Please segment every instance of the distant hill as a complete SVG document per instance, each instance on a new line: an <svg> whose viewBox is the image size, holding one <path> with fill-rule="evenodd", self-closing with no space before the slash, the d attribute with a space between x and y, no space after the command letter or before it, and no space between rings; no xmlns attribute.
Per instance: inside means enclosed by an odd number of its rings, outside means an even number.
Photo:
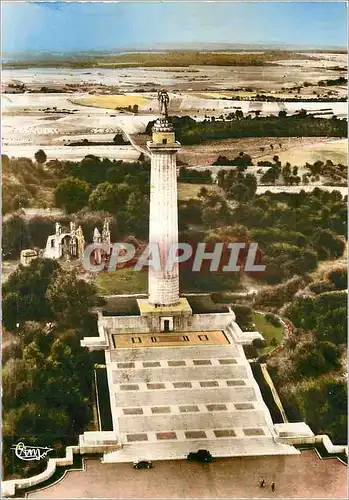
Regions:
<svg viewBox="0 0 349 500"><path fill-rule="evenodd" d="M3 62L7 63L21 61L38 61L50 59L55 60L63 60L61 59L74 60L86 59L98 57L118 56L137 53L162 52L189 52L196 51L213 52L231 52L238 51L251 52L260 51L319 52L342 53L347 53L347 47L329 46L315 47L302 45L288 44L283 45L267 43L263 44L227 43L187 43L183 44L157 44L147 47L143 45L128 47L120 47L108 50L97 50L66 52L34 51L3 53Z"/></svg>

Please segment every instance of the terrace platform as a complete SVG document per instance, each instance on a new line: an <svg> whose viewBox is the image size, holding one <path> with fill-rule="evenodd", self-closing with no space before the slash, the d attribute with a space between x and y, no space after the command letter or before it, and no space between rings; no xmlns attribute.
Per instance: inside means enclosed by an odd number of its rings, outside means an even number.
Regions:
<svg viewBox="0 0 349 500"><path fill-rule="evenodd" d="M150 304L147 299L138 299L137 301L141 316L189 316L192 314L192 309L189 304L188 300L184 297L181 297L178 303L170 306L155 306Z"/></svg>
<svg viewBox="0 0 349 500"><path fill-rule="evenodd" d="M202 332L158 333L146 334L142 333L125 335L119 334L112 334L112 340L114 348L122 348L165 347L187 345L211 345L228 344L229 342L223 331L204 331Z"/></svg>
<svg viewBox="0 0 349 500"><path fill-rule="evenodd" d="M202 464L180 460L155 462L152 470L134 470L130 463L102 464L99 460L91 459L84 460L84 470L70 471L59 481L43 489L27 493L27 498L187 498L347 498L347 467L335 458L321 460L314 451L305 451L298 455L257 457L219 458L209 464ZM267 483L266 488L259 488L259 480L262 475ZM270 484L275 481L275 491L271 493Z"/></svg>

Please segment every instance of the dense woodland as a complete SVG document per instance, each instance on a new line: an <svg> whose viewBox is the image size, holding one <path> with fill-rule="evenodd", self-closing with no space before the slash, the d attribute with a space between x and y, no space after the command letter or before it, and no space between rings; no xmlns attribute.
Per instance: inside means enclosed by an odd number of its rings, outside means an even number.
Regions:
<svg viewBox="0 0 349 500"><path fill-rule="evenodd" d="M113 67L113 63L117 68L128 67L180 67L208 65L211 66L261 66L276 60L290 58L307 59L307 56L299 53L295 53L288 51L275 50L259 52L258 54L253 51L244 53L218 52L187 50L188 51L150 52L139 52L124 54L110 54L103 52L99 53L94 51L89 53L75 55L63 54L59 56L53 54L35 55L32 61L28 55L24 61L18 60L3 63L5 68L25 68L36 67L91 68L96 67L100 68L105 67L109 69ZM187 71L195 73L195 69L191 68Z"/></svg>
<svg viewBox="0 0 349 500"><path fill-rule="evenodd" d="M331 271L325 280L310 285L308 292L294 298L285 309L285 315L290 318L296 328L291 338L287 339L284 349L277 355L269 359L268 366L281 398L290 421L305 420L316 434L329 434L334 442L346 444L347 440L347 388L346 375L347 331L347 271L345 267Z"/></svg>
<svg viewBox="0 0 349 500"><path fill-rule="evenodd" d="M330 119L324 118L316 118L303 110L296 114L288 116L284 111L281 111L278 116L261 117L257 115L253 117L249 115L244 116L240 109L229 119L224 119L218 120L214 117L201 121L197 121L189 116L181 117L170 117L176 132L176 137L182 144L187 145L198 144L205 141L216 140L231 138L255 137L347 137L347 120L334 118ZM154 122L149 122L145 132L149 135Z"/></svg>
<svg viewBox="0 0 349 500"><path fill-rule="evenodd" d="M10 447L24 440L27 445L50 446L55 449L51 456L64 454L64 447L69 444L76 444L78 437L92 422L92 375L93 365L91 355L80 347L80 339L84 336L91 334L96 328L95 320L90 313L91 308L99 303L95 287L77 278L73 272L63 271L57 262L39 259L35 261L28 267L19 266L3 286L3 325L7 332L11 332L11 341L3 353L3 423L4 471L6 476L30 475L45 468L45 461L39 463L14 460Z"/></svg>

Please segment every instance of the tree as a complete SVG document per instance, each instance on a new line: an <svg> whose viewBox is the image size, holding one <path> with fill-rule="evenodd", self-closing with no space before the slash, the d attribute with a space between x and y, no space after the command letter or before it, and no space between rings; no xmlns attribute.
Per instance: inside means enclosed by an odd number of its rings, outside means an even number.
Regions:
<svg viewBox="0 0 349 500"><path fill-rule="evenodd" d="M243 152L240 152L239 155L232 160L231 164L236 166L247 167L253 165L252 158L251 156Z"/></svg>
<svg viewBox="0 0 349 500"><path fill-rule="evenodd" d="M26 308L23 300L20 294L10 292L3 298L2 303L3 325L9 331L13 331L16 329L16 325L20 322L25 318Z"/></svg>
<svg viewBox="0 0 349 500"><path fill-rule="evenodd" d="M319 256L319 260L324 260L328 258L335 257L337 258L344 254L345 244L342 238L336 235L329 229L318 229L313 238L313 244Z"/></svg>
<svg viewBox="0 0 349 500"><path fill-rule="evenodd" d="M140 237L146 237L148 233L149 204L148 196L147 197L139 191L133 191L130 195L126 204L126 208L125 212L127 215L127 219L126 224L130 231Z"/></svg>
<svg viewBox="0 0 349 500"><path fill-rule="evenodd" d="M47 156L45 152L41 149L37 151L34 156L37 163L42 165L43 164L47 161Z"/></svg>
<svg viewBox="0 0 349 500"><path fill-rule="evenodd" d="M113 143L116 145L124 145L125 143L122 133L118 133L114 136L113 141Z"/></svg>
<svg viewBox="0 0 349 500"><path fill-rule="evenodd" d="M347 289L348 285L347 276L347 269L345 268L339 268L333 270L328 273L327 278L328 280L334 284L336 289L339 290L343 290Z"/></svg>
<svg viewBox="0 0 349 500"><path fill-rule="evenodd" d="M108 212L113 214L117 214L120 210L124 210L128 199L132 191L131 187L125 183L116 184L112 184L108 182L105 182L98 185L91 194L89 198L89 203L90 207L94 210L99 210Z"/></svg>
<svg viewBox="0 0 349 500"><path fill-rule="evenodd" d="M87 205L90 193L90 187L86 182L73 177L68 177L60 181L57 187L54 192L55 206L64 208L68 213L73 213L78 211Z"/></svg>
<svg viewBox="0 0 349 500"><path fill-rule="evenodd" d="M28 230L30 235L30 239L32 244L32 246L40 248L45 248L47 239L48 236L54 234L55 230L55 224L51 219L40 216L37 216L30 219L27 223Z"/></svg>
<svg viewBox="0 0 349 500"><path fill-rule="evenodd" d="M60 319L63 323L72 326L76 326L80 325L90 309L98 303L96 286L78 278L75 272L66 273L68 272L56 272L52 282L47 289L46 293L46 297L55 316Z"/></svg>
<svg viewBox="0 0 349 500"><path fill-rule="evenodd" d="M2 232L2 250L4 259L14 259L19 258L21 250L29 248L31 245L31 241L27 223L24 219L18 215L13 215L3 223Z"/></svg>
<svg viewBox="0 0 349 500"><path fill-rule="evenodd" d="M48 259L36 259L30 263L29 267L19 266L9 277L7 281L3 286L3 320L4 324L8 330L14 331L20 336L21 330L16 329L16 324L31 320L39 321L41 320L50 319L52 313L50 305L46 299L46 291L53 279L54 271L60 268L58 262Z"/></svg>
<svg viewBox="0 0 349 500"><path fill-rule="evenodd" d="M276 180L279 178L280 172L280 168L276 165L270 168L261 176L260 181L261 183L268 184L275 184Z"/></svg>
<svg viewBox="0 0 349 500"><path fill-rule="evenodd" d="M309 179L307 174L303 174L302 176L302 180L303 184L309 184Z"/></svg>
<svg viewBox="0 0 349 500"><path fill-rule="evenodd" d="M308 343L301 344L295 352L293 356L295 367L294 373L297 378L308 377L316 377L324 373L326 373L338 367L338 349L332 342L320 342L316 343L312 342L306 342Z"/></svg>
<svg viewBox="0 0 349 500"><path fill-rule="evenodd" d="M282 169L282 175L285 183L287 186L290 182L291 172L291 167L290 163L287 162L283 168Z"/></svg>
<svg viewBox="0 0 349 500"><path fill-rule="evenodd" d="M302 110L298 111L296 116L299 118L305 118L309 115L307 115L307 111L304 109L300 109Z"/></svg>
<svg viewBox="0 0 349 500"><path fill-rule="evenodd" d="M185 206L180 204L179 209L179 219L182 224L187 224L185 223L194 224L202 224L202 209L201 205L199 201L194 199L190 199Z"/></svg>
<svg viewBox="0 0 349 500"><path fill-rule="evenodd" d="M347 310L346 306L345 306L330 310L327 314L317 316L317 322L315 332L316 338L319 340L329 341L338 344L347 344Z"/></svg>

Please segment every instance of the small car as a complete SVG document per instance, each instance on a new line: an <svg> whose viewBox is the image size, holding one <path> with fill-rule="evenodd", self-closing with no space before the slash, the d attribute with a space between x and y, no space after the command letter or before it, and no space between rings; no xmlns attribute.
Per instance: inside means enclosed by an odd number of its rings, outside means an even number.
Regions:
<svg viewBox="0 0 349 500"><path fill-rule="evenodd" d="M206 463L214 461L212 456L208 450L198 450L198 452L190 452L187 457L188 460L194 460L202 463Z"/></svg>
<svg viewBox="0 0 349 500"><path fill-rule="evenodd" d="M149 469L153 468L152 462L144 460L134 463L133 464L133 468L138 469Z"/></svg>

